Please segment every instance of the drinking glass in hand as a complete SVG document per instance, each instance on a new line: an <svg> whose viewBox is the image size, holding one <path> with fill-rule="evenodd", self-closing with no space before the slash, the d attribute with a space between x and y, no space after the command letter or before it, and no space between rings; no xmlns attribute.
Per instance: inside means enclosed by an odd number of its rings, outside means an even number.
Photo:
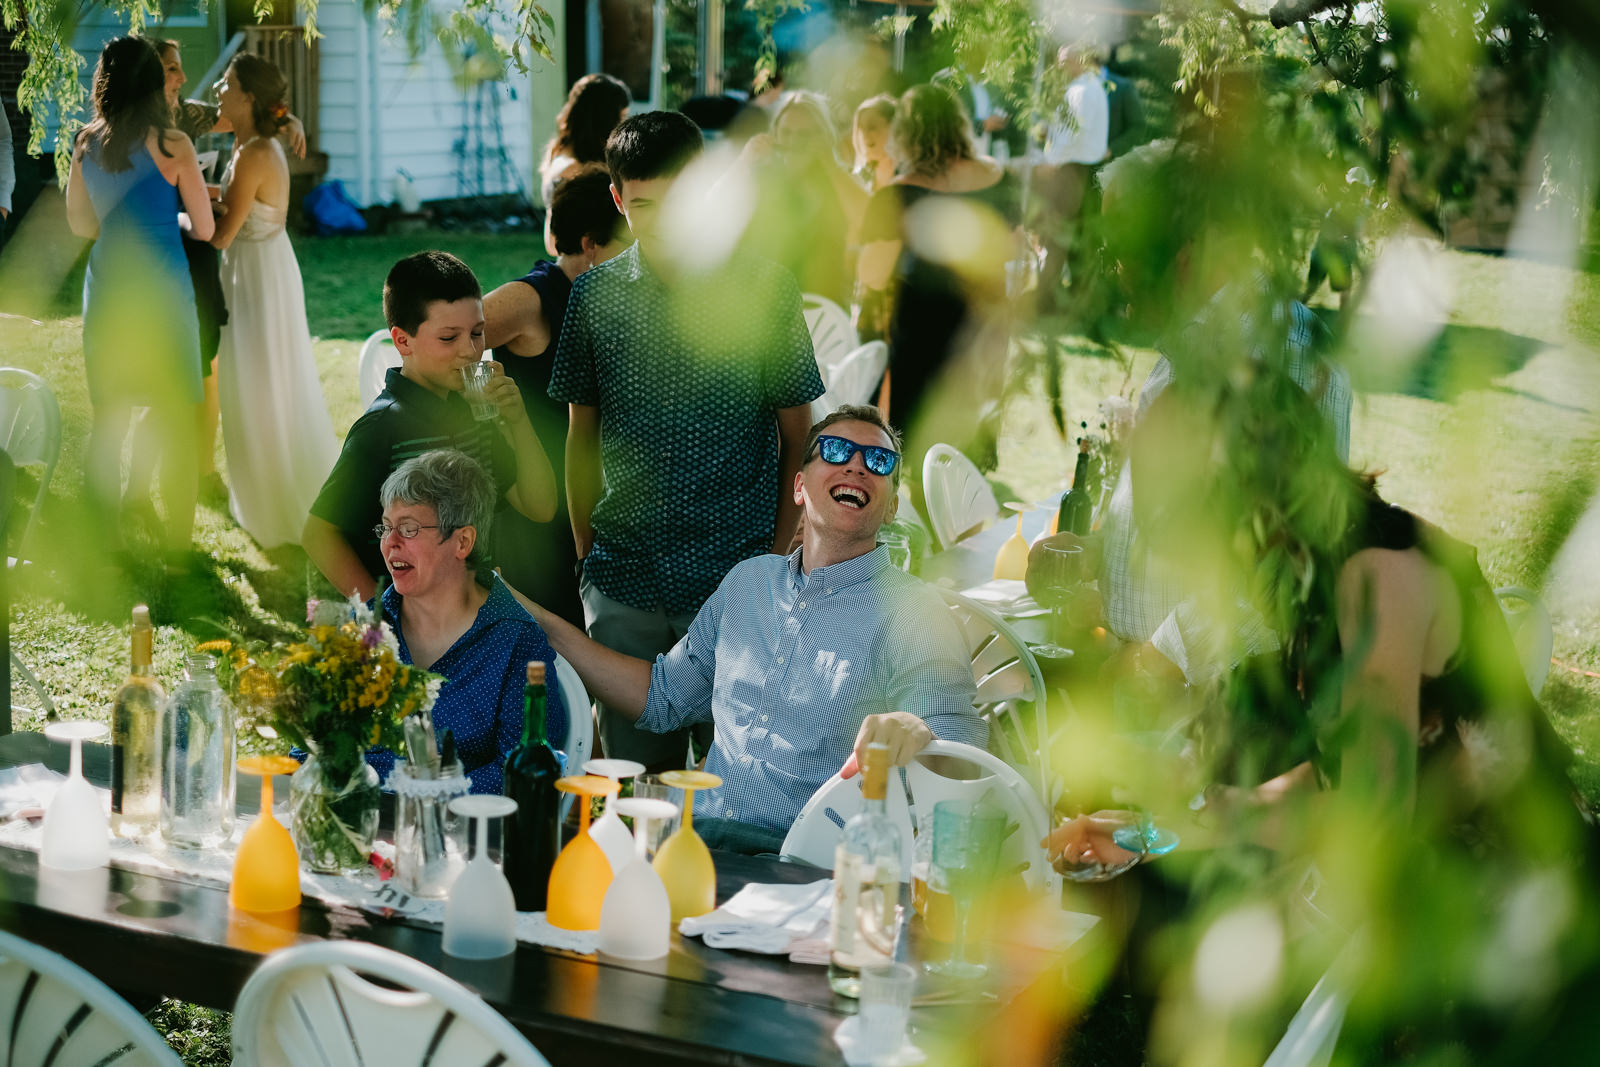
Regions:
<svg viewBox="0 0 1600 1067"><path fill-rule="evenodd" d="M494 375L494 367L490 361L484 360L465 366L462 371L463 383L463 392L469 403L474 419L481 421L490 421L498 416L498 407L486 394L486 390Z"/></svg>
<svg viewBox="0 0 1600 1067"><path fill-rule="evenodd" d="M932 874L943 882L954 902L955 914L954 935L948 960L925 963L929 972L964 979L980 978L987 973L987 966L967 960L967 930L974 898L993 878L1001 842L1005 836L1006 818L1003 810L988 804L946 800L935 804L933 818Z"/></svg>

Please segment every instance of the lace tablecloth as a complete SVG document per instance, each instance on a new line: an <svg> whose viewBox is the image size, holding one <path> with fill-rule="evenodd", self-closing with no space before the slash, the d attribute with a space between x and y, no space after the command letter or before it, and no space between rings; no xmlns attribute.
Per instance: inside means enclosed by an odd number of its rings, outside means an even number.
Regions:
<svg viewBox="0 0 1600 1067"><path fill-rule="evenodd" d="M169 849L159 838L139 840L112 838L110 863L118 868L220 887L230 885L237 842L254 817L239 817L231 842L216 849ZM349 876L314 874L302 868L300 876L302 894L335 906L357 908L442 926L446 901L412 897L402 903L395 884L383 882L373 868ZM0 769L0 819L23 808L47 805L63 776L36 764L22 767ZM596 952L599 935L593 931L570 931L550 926L543 911L518 913L517 936L520 941L586 954ZM42 821L11 817L0 825L0 846L40 852L43 834ZM387 858L393 859L392 845L381 841L376 849ZM281 822L287 820L287 808L274 807ZM100 790L109 811L109 790Z"/></svg>

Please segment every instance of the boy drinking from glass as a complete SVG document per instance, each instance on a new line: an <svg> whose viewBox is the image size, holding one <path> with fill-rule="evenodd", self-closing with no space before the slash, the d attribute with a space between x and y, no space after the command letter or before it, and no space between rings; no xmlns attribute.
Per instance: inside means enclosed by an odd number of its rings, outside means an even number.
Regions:
<svg viewBox="0 0 1600 1067"><path fill-rule="evenodd" d="M465 263L446 252L426 251L401 259L390 271L383 290L384 313L403 366L389 370L383 390L349 431L339 458L311 510L301 538L308 555L337 589L371 599L385 566L372 531L381 518L379 491L384 479L404 461L432 449L450 448L471 455L491 473L501 503L536 522L549 522L555 513L556 491L553 469L531 426L518 389L496 362L481 395L495 406L498 418L479 421L463 394L463 371L482 360L484 321L480 284Z"/></svg>

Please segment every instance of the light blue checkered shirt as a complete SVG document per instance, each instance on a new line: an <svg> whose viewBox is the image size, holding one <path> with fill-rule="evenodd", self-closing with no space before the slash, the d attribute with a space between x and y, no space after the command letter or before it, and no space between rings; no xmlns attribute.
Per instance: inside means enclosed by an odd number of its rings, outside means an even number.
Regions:
<svg viewBox="0 0 1600 1067"><path fill-rule="evenodd" d="M928 586L890 565L887 549L881 546L863 556L802 573L799 550L788 556L766 555L739 562L702 607L684 639L655 662L640 728L663 733L694 722L713 721L716 737L704 769L723 777L723 787L700 794L697 812L786 831L810 796L846 761L865 716L904 710L923 718L937 737L984 747L988 729L973 707L974 681L964 643L949 610Z"/></svg>

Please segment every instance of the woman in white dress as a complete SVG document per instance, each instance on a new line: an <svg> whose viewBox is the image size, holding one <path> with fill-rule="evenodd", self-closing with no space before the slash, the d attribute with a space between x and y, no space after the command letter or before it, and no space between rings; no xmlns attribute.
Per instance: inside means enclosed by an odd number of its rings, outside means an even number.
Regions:
<svg viewBox="0 0 1600 1067"><path fill-rule="evenodd" d="M272 64L253 55L236 56L218 87L221 117L232 123L237 145L224 175L223 200L226 210L217 222L213 243L221 250L222 286L231 317L223 330L217 373L234 519L265 548L297 542L308 511L338 455L338 448L320 385L305 314L302 278L285 227L289 194L289 173L284 151L274 136L288 117L285 80Z"/></svg>

